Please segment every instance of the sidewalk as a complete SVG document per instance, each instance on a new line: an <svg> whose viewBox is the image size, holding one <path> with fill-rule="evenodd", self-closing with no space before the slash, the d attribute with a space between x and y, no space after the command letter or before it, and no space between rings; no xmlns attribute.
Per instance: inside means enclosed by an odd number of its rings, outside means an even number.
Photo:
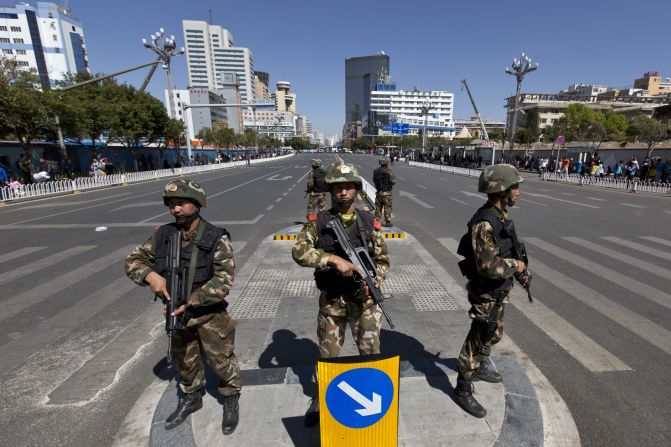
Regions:
<svg viewBox="0 0 671 447"><path fill-rule="evenodd" d="M381 340L383 353L401 355L399 422L398 446L481 446L496 445L541 446L549 436L565 436L561 433L548 434L550 422L543 417L549 407L566 408L556 393L546 402L540 401L532 383L540 374L533 366L534 380L530 378L517 360L518 356L512 343L506 342L491 358L494 368L503 374L504 380L502 384L476 383L476 397L488 411L487 418L477 419L463 412L451 398L456 380L456 358L470 323L466 313L468 306L461 279L452 278L410 234L402 239L387 239L393 266L382 290L394 296L384 304L398 329L391 331L383 321ZM162 422L177 406L177 390L174 380L165 388L158 404L147 423L151 425L148 444L152 446L201 446L220 445L254 447L269 446L319 446L319 425L309 429L303 426L303 416L312 393L310 377L317 354L316 336L317 294L311 270L295 265L290 255L292 241L275 240L269 235L237 275L235 288L230 297L230 312L238 320L236 351L243 374L244 386L240 401L241 414L240 423L234 434L224 437L221 432L222 405L217 400L216 379L210 378L203 409L192 415L188 421L174 430L164 431ZM342 355L356 355L356 349L348 333ZM277 234L296 234L301 227L295 226ZM402 229L392 228L385 232L400 233Z"/></svg>

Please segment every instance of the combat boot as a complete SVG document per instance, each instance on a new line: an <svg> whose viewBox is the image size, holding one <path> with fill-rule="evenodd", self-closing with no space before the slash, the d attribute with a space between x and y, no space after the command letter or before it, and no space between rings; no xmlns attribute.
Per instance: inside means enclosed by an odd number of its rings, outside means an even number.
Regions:
<svg viewBox="0 0 671 447"><path fill-rule="evenodd" d="M235 430L239 421L239 402L240 392L232 396L224 396L222 425L222 431L224 435L232 434Z"/></svg>
<svg viewBox="0 0 671 447"><path fill-rule="evenodd" d="M391 221L390 220L388 221L384 221L386 222L382 225L385 227L392 227L393 225Z"/></svg>
<svg viewBox="0 0 671 447"><path fill-rule="evenodd" d="M305 414L304 419L304 423L306 427L312 427L316 425L319 421L319 402L318 398L311 399L309 407Z"/></svg>
<svg viewBox="0 0 671 447"><path fill-rule="evenodd" d="M457 381L457 386L454 391L454 398L457 404L466 412L476 417L481 418L486 416L487 412L473 396L473 385L470 381L459 379Z"/></svg>
<svg viewBox="0 0 671 447"><path fill-rule="evenodd" d="M495 371L488 369L488 363L490 362L484 361L486 362L481 362L478 368L472 377L472 381L478 381L480 380L491 383L501 383L502 379L501 375Z"/></svg>
<svg viewBox="0 0 671 447"><path fill-rule="evenodd" d="M180 399L177 409L166 419L164 426L166 430L172 429L183 423L191 413L193 413L202 408L202 399L200 390L192 393L184 393Z"/></svg>

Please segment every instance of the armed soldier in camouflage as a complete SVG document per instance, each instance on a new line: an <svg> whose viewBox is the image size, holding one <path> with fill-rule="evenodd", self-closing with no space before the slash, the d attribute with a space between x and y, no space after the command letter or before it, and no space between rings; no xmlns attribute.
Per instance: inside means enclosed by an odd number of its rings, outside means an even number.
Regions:
<svg viewBox="0 0 671 447"><path fill-rule="evenodd" d="M380 222L368 213L360 211L353 206L356 195L362 188L361 178L353 166L339 160L329 167L325 178L332 197L332 208L311 215L293 245L292 256L299 265L315 269L316 286L320 289L317 333L321 358L338 357L343 344L347 325L351 328L359 353L363 355L380 353L381 311L372 300L366 287L354 280L356 276L362 274L348 259L335 240L333 232L326 226L329 220L336 217L341 220L353 245L366 247L376 264L377 282L379 287L390 266L388 250L380 228ZM319 402L317 398L313 398L305 415L305 426L312 427L319 421ZM316 369L312 380L317 381Z"/></svg>
<svg viewBox="0 0 671 447"><path fill-rule="evenodd" d="M182 393L178 407L166 420L165 428L169 430L181 424L189 415L202 407L202 395L205 385L205 373L201 358L202 352L219 380L219 391L224 397L222 431L226 435L234 432L239 420L239 399L242 382L234 347L236 323L226 311L227 303L225 299L233 285L235 269L232 243L228 232L209 223L200 217L200 208L207 206L206 194L196 181L186 179L169 182L162 193L164 202L175 219L175 223L160 226L147 241L135 248L125 261L125 273L138 285L149 286L154 294L170 299L166 286L167 252L169 235L180 230L182 240L181 261L187 271L194 262L192 285L186 304L178 307L172 315L181 315L185 328L174 331L171 355L180 374L180 386Z"/></svg>
<svg viewBox="0 0 671 447"><path fill-rule="evenodd" d="M395 183L396 179L394 174L388 166L389 162L389 158L382 156L379 160L380 167L375 170L374 173L373 180L376 188L375 211L375 216L379 219L384 214L385 221L384 226L391 227L392 211L392 189Z"/></svg>
<svg viewBox="0 0 671 447"><path fill-rule="evenodd" d="M326 194L328 189L325 181L326 173L321 167L323 162L319 159L313 159L311 164L312 168L307 177L307 186L306 193L309 194L307 209L307 217L317 212L327 209Z"/></svg>
<svg viewBox="0 0 671 447"><path fill-rule="evenodd" d="M455 400L465 411L477 417L484 417L487 412L473 396L473 381L481 380L493 383L501 382L501 375L487 368L492 345L500 341L503 331L504 308L515 277L524 287L531 277L523 261L514 258L513 240L515 228L508 214L508 207L512 207L519 196L519 185L523 180L513 166L505 164L486 167L479 178L478 192L488 193L487 203L479 209L468 223L468 230L460 242L458 253L466 258L459 263L462 272L469 280L467 284L468 298L470 305L469 316L473 321L458 358L458 374Z"/></svg>

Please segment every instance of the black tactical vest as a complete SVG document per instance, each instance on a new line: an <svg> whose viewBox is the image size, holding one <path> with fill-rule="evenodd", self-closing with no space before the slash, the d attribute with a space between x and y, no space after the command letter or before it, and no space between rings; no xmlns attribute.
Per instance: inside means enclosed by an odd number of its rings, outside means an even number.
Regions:
<svg viewBox="0 0 671 447"><path fill-rule="evenodd" d="M206 283L213 276L213 263L214 253L218 243L222 235L230 236L227 230L215 226L203 220L202 222L206 227L200 240L192 240L187 246L182 248L180 254L180 264L188 272L192 255L193 247L197 245L199 249L198 257L196 265L191 293ZM170 223L160 227L156 239L155 266L154 270L165 278L167 274L168 258L169 236L177 231L180 231L176 223Z"/></svg>
<svg viewBox="0 0 671 447"><path fill-rule="evenodd" d="M473 227L479 222L486 221L492 226L495 239L499 246L498 256L502 258L514 258L514 253L513 234L515 230L514 225L512 220L505 220L499 211L489 203L487 203L479 209L468 223L468 231L462 240L459 247L458 254L465 256L465 260L471 267L475 274L467 275L471 283L471 287L478 293L494 293L508 291L512 288L513 282L513 278L501 279L493 279L484 277L478 274L475 265L475 256L472 249L471 236Z"/></svg>
<svg viewBox="0 0 671 447"><path fill-rule="evenodd" d="M341 276L336 270L331 268L323 269L317 268L314 275L317 287L329 295L352 294L360 288L360 284L352 279ZM374 260L373 234L375 217L368 213L355 210L357 218L354 224L345 229L351 242L354 247L361 247L366 246L370 255ZM327 227L328 221L337 215L334 208L317 213L316 229L318 237L316 248L323 249L326 253L335 254L347 260L347 256L337 243L333 231Z"/></svg>
<svg viewBox="0 0 671 447"><path fill-rule="evenodd" d="M318 193L322 193L327 191L327 187L325 179L326 175L326 171L321 168L313 169L313 187L311 192Z"/></svg>
<svg viewBox="0 0 671 447"><path fill-rule="evenodd" d="M381 192L392 192L392 185L390 181L390 176L389 169L387 166L383 166L375 169L373 179L377 190Z"/></svg>

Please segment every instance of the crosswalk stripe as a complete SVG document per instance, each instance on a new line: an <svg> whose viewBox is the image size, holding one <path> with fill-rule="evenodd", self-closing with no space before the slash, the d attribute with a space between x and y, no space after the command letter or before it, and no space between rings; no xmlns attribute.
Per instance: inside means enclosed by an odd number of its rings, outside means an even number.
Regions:
<svg viewBox="0 0 671 447"><path fill-rule="evenodd" d="M590 288L552 268L534 259L531 270L533 274L541 277L553 284L561 284L560 289L574 298L629 330L668 354L671 354L671 332L629 309L608 298L604 295Z"/></svg>
<svg viewBox="0 0 671 447"><path fill-rule="evenodd" d="M92 249L97 246L92 245L85 246L77 246L40 259L27 265L10 270L0 274L0 284L4 284L21 277L26 276L50 266L57 264L71 257Z"/></svg>
<svg viewBox="0 0 671 447"><path fill-rule="evenodd" d="M670 247L671 247L671 242L661 238L652 236L640 236L640 238L663 245Z"/></svg>
<svg viewBox="0 0 671 447"><path fill-rule="evenodd" d="M46 248L47 247L26 247L7 253L3 254L0 258L0 263L2 263L13 260Z"/></svg>
<svg viewBox="0 0 671 447"><path fill-rule="evenodd" d="M598 209L602 207L578 202L577 202L556 197L549 195L532 193L527 191L522 194L534 197L539 197L571 204L585 207Z"/></svg>
<svg viewBox="0 0 671 447"><path fill-rule="evenodd" d="M526 295L513 288L514 299L512 304L518 309L535 325L549 336L568 353L589 370L595 372L631 370L631 368L553 311L535 299L533 304L526 305ZM438 241L449 251L456 256L458 242L451 238L439 238Z"/></svg>
<svg viewBox="0 0 671 447"><path fill-rule="evenodd" d="M609 241L632 249L646 253L647 255L651 255L663 259L671 261L671 253L670 253L652 248L624 239L617 237L612 237L606 236L601 238Z"/></svg>
<svg viewBox="0 0 671 447"><path fill-rule="evenodd" d="M564 237L562 238L579 246L587 248L598 253L630 265L652 273L664 278L671 278L671 270L659 266L655 264L640 260L623 253L583 239L575 237Z"/></svg>
<svg viewBox="0 0 671 447"><path fill-rule="evenodd" d="M15 340L0 347L0 370L7 371L11 368L22 363L36 351L70 331L93 316L91 309L101 310L137 286L131 280L124 276L115 280L102 288L96 290L86 297L86 305L75 305L60 312L32 328L30 337L20 337ZM151 295L151 291L147 291L147 297Z"/></svg>
<svg viewBox="0 0 671 447"><path fill-rule="evenodd" d="M661 291L633 278L627 276L580 256L574 254L557 246L534 237L528 237L525 241L565 261L575 265L595 275L605 279L640 296L656 303L666 308L671 308L671 295Z"/></svg>
<svg viewBox="0 0 671 447"><path fill-rule="evenodd" d="M40 284L24 292L14 296L0 303L3 311L0 315L0 322L10 318L25 309L44 300L53 295L62 291L76 283L84 280L90 276L114 264L121 270L121 262L136 245L129 245L120 249L101 257L94 261L70 271L58 277Z"/></svg>

